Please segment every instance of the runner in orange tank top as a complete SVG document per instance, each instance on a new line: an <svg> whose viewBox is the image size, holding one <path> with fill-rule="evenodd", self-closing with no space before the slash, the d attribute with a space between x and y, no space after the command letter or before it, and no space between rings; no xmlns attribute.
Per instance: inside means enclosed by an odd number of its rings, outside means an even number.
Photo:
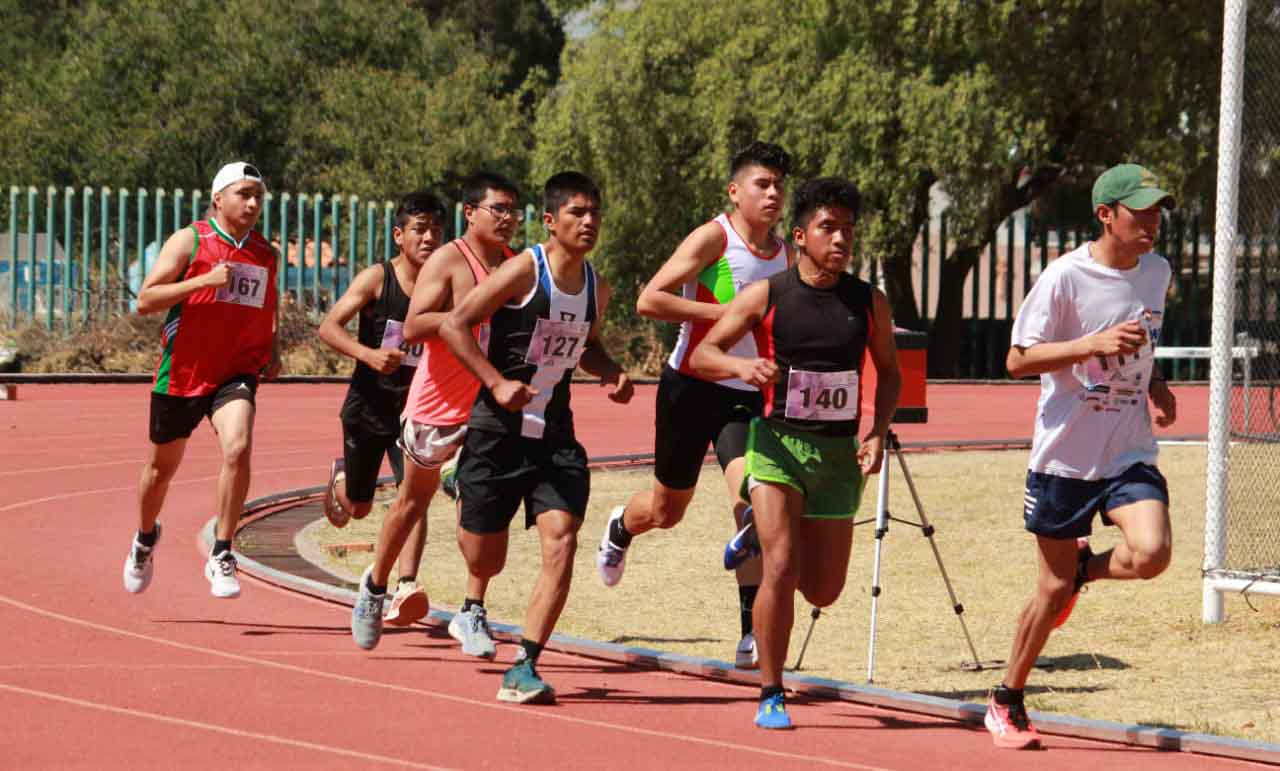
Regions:
<svg viewBox="0 0 1280 771"><path fill-rule="evenodd" d="M215 429L223 456L216 497L218 515L213 548L204 568L214 597L236 598L240 591L231 544L250 482L250 456L258 377L274 378L280 367L276 344L277 254L255 230L266 191L261 175L254 166L239 161L224 166L213 179L212 193L213 216L174 233L164 245L138 296L139 313L168 312L162 334L162 349L151 397L150 424L151 453L143 469L139 487L139 526L124 565L124 589L135 594L147 589L154 571L154 550L161 532L157 521L171 480L181 462L189 436L205 416Z"/></svg>
<svg viewBox="0 0 1280 771"><path fill-rule="evenodd" d="M404 409L398 443L408 463L394 503L385 515L376 546L374 562L360 580L360 593L352 615L352 636L359 648L372 649L379 643L383 620L382 609L392 566L411 535L426 534L426 512L440 482L441 466L454 455L464 435L471 407L479 389L479 382L438 338L438 328L453 307L511 253L507 245L521 219L516 185L500 175L480 172L465 180L462 193L467 228L463 236L437 249L422 266L411 297L402 335L407 344L424 343ZM451 633L463 640L465 652L491 657L494 651L482 605L487 579L468 578L466 595L478 611L467 605L450 626ZM487 332L487 323L474 330L483 346Z"/></svg>

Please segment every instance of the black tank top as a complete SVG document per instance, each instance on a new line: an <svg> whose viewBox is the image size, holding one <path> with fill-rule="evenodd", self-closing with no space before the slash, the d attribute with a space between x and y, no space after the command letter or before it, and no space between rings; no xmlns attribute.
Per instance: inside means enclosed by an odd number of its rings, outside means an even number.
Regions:
<svg viewBox="0 0 1280 771"><path fill-rule="evenodd" d="M801 280L797 266L768 278L769 297L765 315L755 329L757 348L762 357L774 359L780 373L778 381L763 389L766 418L792 428L835 436L857 435L859 426L860 378L871 321L871 288L868 283L848 274L841 274L836 284L828 288L812 287ZM859 379L855 387L840 385L840 378L815 376L807 374L793 375L797 371L804 373L857 372ZM797 416L805 414L825 414L829 419L808 419ZM790 391L793 416L788 417L788 395ZM831 415L848 415L832 419Z"/></svg>
<svg viewBox="0 0 1280 771"><path fill-rule="evenodd" d="M399 421L413 376L415 366L406 364L390 375L383 375L357 360L340 416L346 421L356 423L372 433L383 434L396 434L399 430ZM410 297L401 288L392 263L383 262L383 285L379 297L360 310L358 324L357 339L360 344L375 349L382 347L388 320L402 326L408 311ZM406 361L416 361L422 350L422 343L411 346L402 343L401 348L406 354Z"/></svg>

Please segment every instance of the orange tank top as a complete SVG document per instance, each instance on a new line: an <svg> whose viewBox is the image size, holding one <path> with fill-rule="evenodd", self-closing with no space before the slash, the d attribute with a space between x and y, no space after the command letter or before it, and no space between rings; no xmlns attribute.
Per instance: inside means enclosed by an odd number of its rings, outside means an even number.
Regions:
<svg viewBox="0 0 1280 771"><path fill-rule="evenodd" d="M419 423L438 426L452 426L466 423L480 388L480 382L454 355L445 342L437 336L427 340L411 383L403 414L407 418ZM462 238L453 241L465 258L477 284L488 276L488 270ZM482 351L487 351L490 324L486 321L472 329Z"/></svg>

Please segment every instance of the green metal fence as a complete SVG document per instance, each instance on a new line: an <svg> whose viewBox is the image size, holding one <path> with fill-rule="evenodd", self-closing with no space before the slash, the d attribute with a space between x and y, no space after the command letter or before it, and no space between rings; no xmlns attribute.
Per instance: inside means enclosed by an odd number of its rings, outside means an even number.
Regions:
<svg viewBox="0 0 1280 771"><path fill-rule="evenodd" d="M10 187L0 229L7 224L7 256L0 260L0 307L11 326L42 321L48 329L65 328L130 310L142 281L168 235L194 220L203 218L210 199L204 191L110 188ZM394 201L361 199L355 196L284 192L267 194L257 228L280 252L279 290L307 309L322 310L344 291L360 268L393 256ZM517 246L534 239L533 206L527 206L524 230L517 237ZM457 203L446 237L463 231L462 205Z"/></svg>

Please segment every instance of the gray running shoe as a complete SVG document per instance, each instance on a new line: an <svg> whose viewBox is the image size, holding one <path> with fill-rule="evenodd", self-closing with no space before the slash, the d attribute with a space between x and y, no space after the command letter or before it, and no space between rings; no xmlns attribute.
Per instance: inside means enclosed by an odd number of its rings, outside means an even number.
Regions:
<svg viewBox="0 0 1280 771"><path fill-rule="evenodd" d="M373 594L368 588L368 578L372 570L371 564L361 576L359 584L359 594L352 611L351 632L357 646L366 650L373 650L379 643L383 626L383 604L386 599L386 594Z"/></svg>
<svg viewBox="0 0 1280 771"><path fill-rule="evenodd" d="M156 522L155 529L156 538L151 547L144 546L138 541L136 532L124 565L123 576L124 588L131 593L141 593L148 587L152 579L154 571L154 562L153 553L160 540L161 528L160 524Z"/></svg>
<svg viewBox="0 0 1280 771"><path fill-rule="evenodd" d="M486 609L482 606L473 606L469 611L457 611L451 620L448 629L450 635L461 643L464 654L493 660L496 654L496 645L487 621Z"/></svg>

